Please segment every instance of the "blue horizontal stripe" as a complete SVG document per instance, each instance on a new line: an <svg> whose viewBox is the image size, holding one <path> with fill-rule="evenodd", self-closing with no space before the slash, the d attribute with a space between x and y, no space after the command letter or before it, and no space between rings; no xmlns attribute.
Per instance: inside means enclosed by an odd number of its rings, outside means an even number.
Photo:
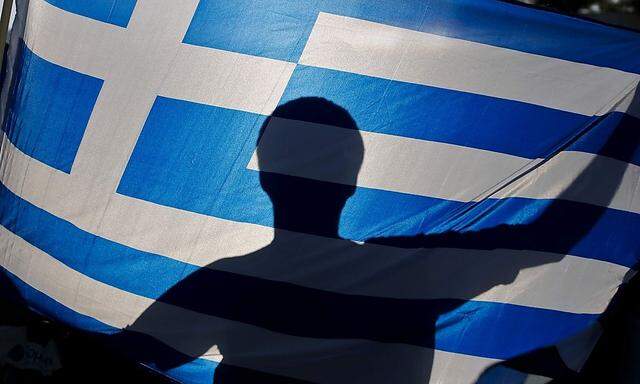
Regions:
<svg viewBox="0 0 640 384"><path fill-rule="evenodd" d="M447 299L437 300L393 299L335 293L205 268L200 269L165 257L135 250L83 231L21 199L2 186L0 190L0 224L36 247L81 273L105 283L130 292L220 317L252 324L282 333L313 337L362 338L386 342L400 342L486 357L505 358L557 341L578 331L596 319L597 315L585 315L506 304ZM210 292L226 292L222 295L210 296ZM487 334L496 336L488 339Z"/></svg>
<svg viewBox="0 0 640 384"><path fill-rule="evenodd" d="M184 39L186 43L295 62L299 59L319 12L325 12L367 20L408 29L431 33L537 54L640 73L640 34L552 13L490 0L443 0L435 3L418 0L402 0L370 2L363 0L328 0L324 1L266 0L257 2L249 0L221 1L213 0L201 0Z"/></svg>
<svg viewBox="0 0 640 384"><path fill-rule="evenodd" d="M48 0L44 0L49 3L66 11L122 27L127 27L127 26L136 4L136 0Z"/></svg>
<svg viewBox="0 0 640 384"><path fill-rule="evenodd" d="M16 71L12 82L8 105L3 128L11 142L24 153L54 168L69 173L86 127L103 82L99 79L73 71L49 62L32 53L22 41L15 65Z"/></svg>
<svg viewBox="0 0 640 384"><path fill-rule="evenodd" d="M91 332L93 336L105 343L116 348L122 354L153 369L158 370L173 378L182 382L194 382L205 383L212 382L213 375L218 363L203 359L187 359L178 352L157 341L134 332L120 332L120 329L108 325L91 317L76 312L51 298L45 294L35 289L7 270L0 266L0 286L10 286L18 290L22 298L27 301L31 308L49 318L67 325L87 332ZM182 361L182 365L176 367L163 369L156 364L158 360Z"/></svg>
<svg viewBox="0 0 640 384"><path fill-rule="evenodd" d="M302 97L310 96L323 97L345 108L352 116L360 130L441 142L505 153L528 158L546 157L560 142L564 142L592 120L588 117L525 103L457 91L431 87L321 68L298 65L295 70L282 97L281 104Z"/></svg>
<svg viewBox="0 0 640 384"><path fill-rule="evenodd" d="M479 217L464 215L456 231L483 231L481 235L473 235L473 240L457 238L430 238L430 246L461 247L489 249L498 248L527 249L574 255L609 261L627 266L636 264L633 228L640 224L640 216L632 213L565 201L522 199L488 200L480 204L456 202L440 199L358 187L342 212L339 228L341 237L359 240L391 236L410 236L418 234L443 232L451 228L453 215L472 207ZM273 208L268 196L261 186L258 172L245 169L255 147L258 133L264 121L264 116L158 97L152 109L119 185L118 193L164 205L226 219L269 226L273 226ZM350 187L331 183L301 179L283 175L272 175L283 184L293 182L306 185L308 196L331 194ZM589 133L589 146L596 150L609 149L611 144L601 142L609 138L599 134L592 138ZM501 224L510 224L510 233L520 236L506 236L504 229L485 231ZM322 233L322 228L304 228L308 233ZM282 223L286 229L298 230L302 229ZM608 247L612 240L617 242L617 247ZM310 215L309 211L298 214Z"/></svg>

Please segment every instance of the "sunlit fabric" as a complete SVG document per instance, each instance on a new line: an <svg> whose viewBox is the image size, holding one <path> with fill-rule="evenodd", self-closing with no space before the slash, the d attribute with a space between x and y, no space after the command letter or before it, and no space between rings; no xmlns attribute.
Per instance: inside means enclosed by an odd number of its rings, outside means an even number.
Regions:
<svg viewBox="0 0 640 384"><path fill-rule="evenodd" d="M187 383L288 382L341 383L523 383L533 377L568 377L580 370L600 335L599 320L619 289L635 272L639 261L640 195L640 34L536 9L491 0L199 0L18 0L0 106L3 118L0 177L0 292L59 322L92 333L130 359Z"/></svg>

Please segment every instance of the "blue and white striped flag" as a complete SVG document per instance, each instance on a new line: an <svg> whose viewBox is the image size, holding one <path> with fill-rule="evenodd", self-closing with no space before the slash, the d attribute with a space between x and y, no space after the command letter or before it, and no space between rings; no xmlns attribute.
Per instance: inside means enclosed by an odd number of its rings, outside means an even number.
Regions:
<svg viewBox="0 0 640 384"><path fill-rule="evenodd" d="M2 96L3 132L0 175L0 260L3 292L14 290L34 309L58 321L98 335L126 355L179 381L192 382L440 383L519 382L523 376L498 364L502 361L532 361L531 374L546 375L536 363L578 372L598 338L598 319L639 261L640 195L640 34L564 16L493 0L18 0Z"/></svg>

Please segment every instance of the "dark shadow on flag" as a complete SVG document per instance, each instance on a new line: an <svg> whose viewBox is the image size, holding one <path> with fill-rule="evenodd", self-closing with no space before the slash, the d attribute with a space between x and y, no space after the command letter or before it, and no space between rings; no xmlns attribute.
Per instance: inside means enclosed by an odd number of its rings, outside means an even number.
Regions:
<svg viewBox="0 0 640 384"><path fill-rule="evenodd" d="M261 185L273 203L275 236L268 246L246 255L230 257L212 263L188 276L166 292L124 331L111 338L113 342L126 344L134 358L162 370L180 366L216 347L224 358L213 376L216 383L269 383L302 382L294 378L314 377L323 382L428 383L431 374L437 319L469 302L465 299L429 298L398 298L384 294L385 289L396 292L401 288L409 293L407 297L423 297L424 276L436 274L457 277L456 283L465 285L465 297L470 300L497 285L511 283L521 269L560 261L597 222L613 197L623 176L622 170L614 174L599 189L597 206L566 201L585 187L585 176L602 165L598 156L559 198L551 203L535 222L525 225L501 225L479 231L449 231L441 233L371 239L361 244L339 238L338 229L341 214L347 200L353 194L364 153L363 141L355 121L345 109L325 99L309 97L295 100L279 106L263 125L261 133L287 125L287 136L257 147ZM549 251L540 247L540 237L550 233L557 235L544 241L554 253L539 253L534 257L507 257L497 252L492 262L497 266L488 273L478 273L473 267L450 264L441 258L434 265L425 265L422 250L436 248L483 250L507 249ZM358 284L394 273L392 267L398 263L415 263L416 270L410 275L380 278L379 296L311 288L320 279L342 279L344 291L356 292ZM322 169L305 170L341 182L335 183L264 171L283 161L306 167L322 165ZM182 353L145 334L150 330L174 333ZM174 312L176 307L207 315L205 323L192 323ZM332 142L335 136L307 129L310 123L317 128L338 127L351 133L341 135L341 143ZM371 265L366 255L388 252L388 265ZM598 120L575 136L549 158L567 147L598 125ZM617 153L625 159L631 156L637 142L617 148ZM561 227L561 217L575 215L575 225ZM614 132L603 148L619 144L619 132ZM393 260L398 248L416 250L402 253L403 260ZM316 148L326 148L327 156L318 161ZM309 151L300 150L301 145L311 146ZM360 256L346 258L345 253ZM262 278L266 273L275 278Z"/></svg>

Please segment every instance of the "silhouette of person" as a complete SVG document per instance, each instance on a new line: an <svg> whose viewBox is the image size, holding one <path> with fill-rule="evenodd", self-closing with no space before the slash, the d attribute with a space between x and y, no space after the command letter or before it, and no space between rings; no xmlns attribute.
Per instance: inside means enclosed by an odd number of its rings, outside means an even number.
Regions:
<svg viewBox="0 0 640 384"><path fill-rule="evenodd" d="M562 204L552 203L533 223L526 225L502 225L475 232L461 228L441 233L371 239L362 244L340 238L338 231L341 213L346 202L353 193L364 153L364 145L356 123L346 110L326 99L308 97L294 100L278 107L263 125L257 150L261 186L273 202L274 238L270 244L250 254L218 260L186 277L167 291L136 320L124 333L138 337L139 358L162 369L178 366L216 348L223 357L213 377L216 383L297 382L309 377L322 382L381 382L424 383L429 381L437 319L496 285L510 283L522 268L559 261L594 225L606 208L594 207L586 210L575 226L560 228L558 218L566 214ZM546 241L556 253L537 257L482 256L477 265L460 265L439 253L433 254L435 248L465 248L477 250L510 249L539 249L541 228L557 229L558 236ZM430 296L427 290L435 285L428 280L453 276L454 270L460 281L456 284L464 287L464 299L446 299ZM599 202L605 206L614 194L622 174L612 174L610 180L599 188ZM597 157L559 199L579 193L591 168L600 166ZM136 332L164 333L190 353L178 353L157 340ZM173 311L175 306L208 316L186 317ZM297 174L338 181L334 183L296 176ZM477 269L491 257L492 269ZM283 168L291 170L286 174L268 171ZM398 299L395 293L401 291L407 294Z"/></svg>

